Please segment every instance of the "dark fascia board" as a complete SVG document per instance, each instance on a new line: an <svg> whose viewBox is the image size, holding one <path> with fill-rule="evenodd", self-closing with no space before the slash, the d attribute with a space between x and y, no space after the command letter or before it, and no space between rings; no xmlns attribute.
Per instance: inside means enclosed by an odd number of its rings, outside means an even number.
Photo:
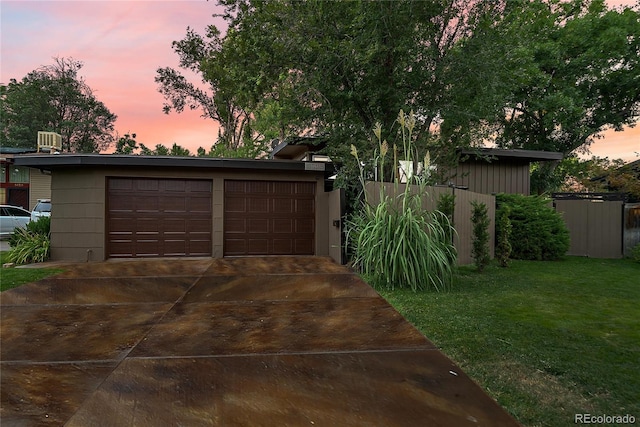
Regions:
<svg viewBox="0 0 640 427"><path fill-rule="evenodd" d="M306 171L334 173L335 169L332 164L324 162L307 162L284 160L262 159L229 159L198 157L152 156L97 154L61 154L57 155L19 155L14 157L14 165L25 166L47 170L52 170L60 168L79 167L166 167L189 168L232 169L266 170L281 171Z"/></svg>
<svg viewBox="0 0 640 427"><path fill-rule="evenodd" d="M276 157L279 154L286 157L290 154L287 152L295 147L301 147L296 149L296 154L298 150L315 151L320 150L326 147L327 143L326 137L320 136L308 136L306 137L290 137L278 143L269 154L270 159Z"/></svg>
<svg viewBox="0 0 640 427"><path fill-rule="evenodd" d="M481 148L460 149L461 154L477 157L489 157L518 159L531 162L542 161L553 161L562 160L563 154L559 152L539 151L534 150L512 149Z"/></svg>

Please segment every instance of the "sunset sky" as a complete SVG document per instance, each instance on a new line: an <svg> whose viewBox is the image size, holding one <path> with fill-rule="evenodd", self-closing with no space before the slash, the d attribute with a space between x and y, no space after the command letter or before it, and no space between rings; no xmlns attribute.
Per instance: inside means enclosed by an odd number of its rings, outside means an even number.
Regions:
<svg viewBox="0 0 640 427"><path fill-rule="evenodd" d="M151 147L158 143L169 146L176 142L194 152L200 146L209 149L216 139L217 128L212 120L201 118L199 111L188 111L166 115L162 112L163 100L154 81L157 68L168 66L178 69L178 57L171 48L172 41L183 39L188 26L203 34L206 26L215 22L212 15L220 11L215 0L153 1L30 1L2 1L0 3L0 36L1 50L0 82L7 84L10 78L20 80L29 72L41 66L53 63L53 57L71 57L85 64L80 72L97 97L118 117L115 126L120 135L130 132L137 133L137 141ZM620 158L628 161L640 158L640 126L623 132L610 132L590 148L593 154L601 157ZM635 0L609 1L610 5L633 5Z"/></svg>

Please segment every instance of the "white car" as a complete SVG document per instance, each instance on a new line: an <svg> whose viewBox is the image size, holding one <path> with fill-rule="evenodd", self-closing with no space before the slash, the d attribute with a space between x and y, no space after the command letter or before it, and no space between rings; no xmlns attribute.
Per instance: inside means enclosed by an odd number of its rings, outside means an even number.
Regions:
<svg viewBox="0 0 640 427"><path fill-rule="evenodd" d="M20 207L7 205L0 205L0 237L10 237L16 227L25 227L31 220L31 213L28 211Z"/></svg>
<svg viewBox="0 0 640 427"><path fill-rule="evenodd" d="M42 216L51 217L51 200L47 199L39 199L32 212L31 213L31 220L36 221Z"/></svg>

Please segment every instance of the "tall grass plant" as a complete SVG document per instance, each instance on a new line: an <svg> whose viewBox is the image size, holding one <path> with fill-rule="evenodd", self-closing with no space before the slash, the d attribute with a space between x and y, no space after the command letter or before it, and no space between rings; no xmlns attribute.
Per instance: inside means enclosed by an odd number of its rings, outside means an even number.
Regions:
<svg viewBox="0 0 640 427"><path fill-rule="evenodd" d="M445 291L451 286L456 256L450 237L454 231L447 216L439 211L429 211L423 208L422 199L427 196L424 176L405 169L406 184L403 191L399 191L399 173L396 169L393 195L388 195L383 184L385 158L389 151L389 144L381 138L381 128L378 123L374 129L379 148L375 156L375 166L380 168L379 202L373 205L367 196L364 166L358 155L357 149L352 145L352 153L358 164L364 199L361 207L347 223L347 239L353 250L353 264L374 286L388 289L401 288L410 288L414 291L421 290ZM406 115L402 110L398 117L404 153L403 165L413 165L412 131L415 124L413 113ZM426 154L422 165L423 171L428 170L430 157ZM397 147L394 143L394 168L398 167Z"/></svg>

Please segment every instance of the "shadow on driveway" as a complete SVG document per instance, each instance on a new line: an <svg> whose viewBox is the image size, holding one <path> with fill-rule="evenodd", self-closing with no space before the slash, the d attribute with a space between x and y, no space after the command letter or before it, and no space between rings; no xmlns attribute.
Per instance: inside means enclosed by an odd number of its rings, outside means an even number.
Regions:
<svg viewBox="0 0 640 427"><path fill-rule="evenodd" d="M62 274L0 293L1 315L1 410L0 425L133 426L204 425L381 426L516 426L516 422L371 288L348 269L321 257L275 257L267 258L196 259L111 262L71 265Z"/></svg>

